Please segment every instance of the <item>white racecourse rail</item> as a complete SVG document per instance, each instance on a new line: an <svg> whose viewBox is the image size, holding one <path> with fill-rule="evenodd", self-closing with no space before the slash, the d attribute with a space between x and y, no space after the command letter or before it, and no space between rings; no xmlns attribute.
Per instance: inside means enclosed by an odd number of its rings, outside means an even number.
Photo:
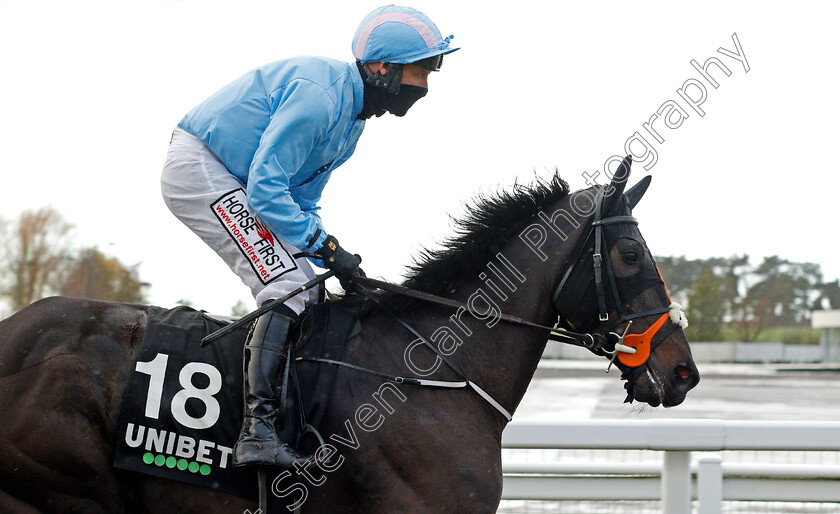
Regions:
<svg viewBox="0 0 840 514"><path fill-rule="evenodd" d="M813 502L840 502L840 465L727 464L717 455L698 458L696 468L691 466L691 452L712 452L732 450L819 451L840 451L840 422L742 421L695 419L653 419L649 420L594 420L562 422L512 422L504 431L501 443L504 449L566 449L651 450L664 452L662 463L606 463L520 462L504 460L503 464L504 478L503 499L536 500L661 500L663 512L670 514L687 514L691 512L691 499L698 499L699 514L720 513L723 500Z"/></svg>

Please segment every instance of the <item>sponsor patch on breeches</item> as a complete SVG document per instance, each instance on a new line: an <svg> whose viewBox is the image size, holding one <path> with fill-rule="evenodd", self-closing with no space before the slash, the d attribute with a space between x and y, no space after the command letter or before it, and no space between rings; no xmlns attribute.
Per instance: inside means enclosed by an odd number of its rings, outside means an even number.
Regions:
<svg viewBox="0 0 840 514"><path fill-rule="evenodd" d="M262 283L267 284L287 273L297 269L297 264L281 242L249 208L246 198L246 192L242 189L236 189L225 194L211 205L213 212L247 260Z"/></svg>

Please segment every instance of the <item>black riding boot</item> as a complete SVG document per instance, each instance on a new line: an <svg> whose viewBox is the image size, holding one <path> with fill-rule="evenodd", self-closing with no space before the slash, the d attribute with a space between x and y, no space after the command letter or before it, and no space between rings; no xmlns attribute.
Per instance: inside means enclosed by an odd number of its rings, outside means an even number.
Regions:
<svg viewBox="0 0 840 514"><path fill-rule="evenodd" d="M290 327L294 321L288 317L275 311L270 311L258 318L244 350L243 360L244 396L245 400L243 425L237 442L233 448L233 466L260 465L291 467L296 461L303 466L309 459L298 454L293 448L279 440L275 430L274 421L281 409L280 401L277 396L277 382L284 369L286 358L284 354L288 344Z"/></svg>

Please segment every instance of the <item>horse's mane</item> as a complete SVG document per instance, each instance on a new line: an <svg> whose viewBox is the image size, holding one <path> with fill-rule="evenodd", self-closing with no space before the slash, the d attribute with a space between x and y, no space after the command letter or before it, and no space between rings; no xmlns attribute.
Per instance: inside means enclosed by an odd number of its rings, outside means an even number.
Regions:
<svg viewBox="0 0 840 514"><path fill-rule="evenodd" d="M475 278L510 240L516 238L540 211L545 210L569 194L569 186L556 172L550 180L537 179L531 184L526 185L515 183L510 190L500 189L490 193L479 193L466 207L466 216L450 219L456 233L443 241L439 249L423 248L409 267L403 286L444 297L456 282L465 278ZM377 300L399 310L414 306L415 302L399 295L388 293L376 294Z"/></svg>
<svg viewBox="0 0 840 514"><path fill-rule="evenodd" d="M537 180L531 185L514 184L511 190L500 189L490 194L479 193L466 208L466 215L461 219L451 218L455 233L442 243L442 248L433 250L423 248L409 269L404 286L435 294L445 294L453 283L460 279L478 274L512 238L516 238L537 213L550 207L569 193L567 184L556 173L550 181Z"/></svg>

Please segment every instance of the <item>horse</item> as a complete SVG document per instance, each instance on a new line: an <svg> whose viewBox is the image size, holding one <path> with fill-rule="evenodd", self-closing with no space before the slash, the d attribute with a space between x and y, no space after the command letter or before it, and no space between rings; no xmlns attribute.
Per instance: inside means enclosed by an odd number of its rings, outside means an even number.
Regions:
<svg viewBox="0 0 840 514"><path fill-rule="evenodd" d="M610 359L622 372L629 400L668 407L680 404L700 379L680 319L631 212L650 182L649 176L625 193L631 162L627 157L609 184L572 192L560 176L479 196L439 250L424 250L410 269L403 286L462 305L459 309L390 292L362 289L337 301L358 308L361 331L347 343L343 359L347 364L381 372L377 375L342 366L337 370L330 403L318 431L331 443L315 447L318 467L308 470L276 470L270 493L304 512L495 512L502 492L501 435L523 397L552 332L571 339ZM257 512L257 502L227 493L111 467L120 402L146 328L149 306L57 297L36 301L0 324L0 512L214 513ZM465 380L471 388L425 387L385 376L422 378L432 385Z"/></svg>

